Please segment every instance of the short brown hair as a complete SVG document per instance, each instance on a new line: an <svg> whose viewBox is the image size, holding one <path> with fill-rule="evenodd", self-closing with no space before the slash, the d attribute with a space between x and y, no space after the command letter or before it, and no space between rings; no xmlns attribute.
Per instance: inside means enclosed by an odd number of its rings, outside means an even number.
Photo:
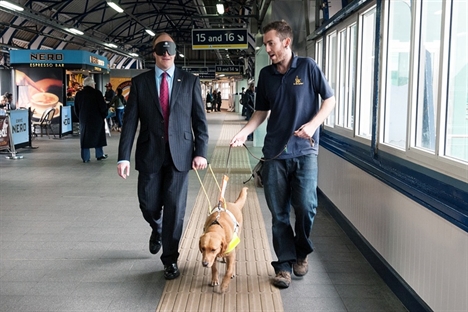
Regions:
<svg viewBox="0 0 468 312"><path fill-rule="evenodd" d="M289 24L286 21L283 20L279 21L274 21L269 23L263 27L263 32L264 34L274 29L277 33L278 37L282 40L289 38L291 39L291 43L292 45L293 37L293 33L292 29Z"/></svg>

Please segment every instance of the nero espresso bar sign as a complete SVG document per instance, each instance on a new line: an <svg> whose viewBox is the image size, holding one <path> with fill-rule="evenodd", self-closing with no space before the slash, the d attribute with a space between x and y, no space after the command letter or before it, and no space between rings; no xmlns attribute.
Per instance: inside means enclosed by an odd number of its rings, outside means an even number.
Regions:
<svg viewBox="0 0 468 312"><path fill-rule="evenodd" d="M192 29L192 49L195 50L225 49L248 49L247 36L247 29Z"/></svg>

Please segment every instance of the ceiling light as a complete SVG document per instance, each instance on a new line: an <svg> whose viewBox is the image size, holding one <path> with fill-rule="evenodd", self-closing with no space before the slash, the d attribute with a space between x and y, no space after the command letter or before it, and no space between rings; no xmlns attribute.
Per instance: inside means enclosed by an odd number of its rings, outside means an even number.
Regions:
<svg viewBox="0 0 468 312"><path fill-rule="evenodd" d="M11 3L7 1L0 1L0 6L13 10L18 11L22 11L25 9L17 5Z"/></svg>
<svg viewBox="0 0 468 312"><path fill-rule="evenodd" d="M112 43L105 43L105 45L111 48L117 48L118 46Z"/></svg>
<svg viewBox="0 0 468 312"><path fill-rule="evenodd" d="M84 33L81 31L77 29L73 28L67 28L66 30L71 33L79 35L83 35Z"/></svg>
<svg viewBox="0 0 468 312"><path fill-rule="evenodd" d="M216 6L218 14L224 14L224 5L222 3L218 3L217 5L216 3Z"/></svg>
<svg viewBox="0 0 468 312"><path fill-rule="evenodd" d="M146 29L144 30L150 35L154 37L155 35L155 34L152 30Z"/></svg>
<svg viewBox="0 0 468 312"><path fill-rule="evenodd" d="M131 52L133 53L130 53L128 54L134 57L139 57L139 55L135 53Z"/></svg>
<svg viewBox="0 0 468 312"><path fill-rule="evenodd" d="M115 3L111 1L107 1L107 4L112 8L119 13L123 13L125 11L122 8Z"/></svg>
<svg viewBox="0 0 468 312"><path fill-rule="evenodd" d="M182 58L186 57L183 55L185 54L180 53L179 52L179 56Z"/></svg>

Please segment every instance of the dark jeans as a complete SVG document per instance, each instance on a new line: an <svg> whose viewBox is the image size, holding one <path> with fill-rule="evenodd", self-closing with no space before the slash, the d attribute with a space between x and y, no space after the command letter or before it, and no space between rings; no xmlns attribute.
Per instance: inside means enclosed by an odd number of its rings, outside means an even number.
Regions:
<svg viewBox="0 0 468 312"><path fill-rule="evenodd" d="M272 223L273 245L278 260L272 262L275 272L284 271L291 272L293 263L299 258L304 258L313 251L313 245L310 236L317 206L317 156L311 154L290 159L265 161L263 168L263 179L266 201L272 216ZM295 220L294 229L291 224L290 219L291 206L294 210Z"/></svg>
<svg viewBox="0 0 468 312"><path fill-rule="evenodd" d="M123 124L124 110L124 108L120 109L116 109L116 114L117 124L119 128L121 128Z"/></svg>
<svg viewBox="0 0 468 312"><path fill-rule="evenodd" d="M81 157L83 161L89 161L90 159L90 149L88 148L82 148L81 151ZM95 150L95 157L98 158L102 157L104 155L103 148L104 147L96 147Z"/></svg>

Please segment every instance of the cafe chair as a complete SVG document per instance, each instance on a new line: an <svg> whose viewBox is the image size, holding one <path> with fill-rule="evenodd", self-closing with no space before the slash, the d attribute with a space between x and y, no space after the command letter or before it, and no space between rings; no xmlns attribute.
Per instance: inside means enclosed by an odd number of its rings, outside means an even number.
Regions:
<svg viewBox="0 0 468 312"><path fill-rule="evenodd" d="M45 111L44 112L41 117L38 121L32 121L33 134L36 138L38 136L36 132L37 127L39 127L40 131L41 137L43 136L43 131L45 128L47 136L50 138L49 131L49 128L55 139L55 135L51 125L52 124L52 120L55 114L55 108L50 108Z"/></svg>

